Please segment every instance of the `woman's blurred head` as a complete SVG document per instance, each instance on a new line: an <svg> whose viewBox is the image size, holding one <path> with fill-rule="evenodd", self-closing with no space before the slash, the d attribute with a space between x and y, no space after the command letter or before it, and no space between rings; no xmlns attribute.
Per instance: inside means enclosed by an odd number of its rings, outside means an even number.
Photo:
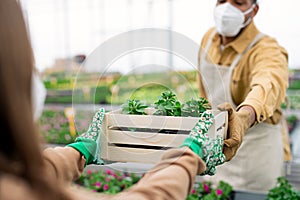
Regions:
<svg viewBox="0 0 300 200"><path fill-rule="evenodd" d="M40 147L38 134L33 121L33 117L31 97L31 93L32 73L34 69L34 58L25 23L20 6L15 0L0 0L0 130L0 172L21 178L36 190L37 194L41 196L45 199L62 199L62 193L60 189L55 187L54 183L46 176Z"/></svg>
<svg viewBox="0 0 300 200"><path fill-rule="evenodd" d="M30 157L33 162L41 163L41 159L39 155L36 155L39 147L33 122L32 114L31 93L31 79L33 68L33 54L25 24L20 7L15 0L1 0L0 3L0 96L0 122L1 126L0 155L0 168L2 172L11 163L3 163L2 160L7 158L7 161L20 163L18 165L19 173L24 173L25 168L29 168L28 163ZM6 170L14 170L16 169L10 168ZM34 159L32 155L38 156Z"/></svg>

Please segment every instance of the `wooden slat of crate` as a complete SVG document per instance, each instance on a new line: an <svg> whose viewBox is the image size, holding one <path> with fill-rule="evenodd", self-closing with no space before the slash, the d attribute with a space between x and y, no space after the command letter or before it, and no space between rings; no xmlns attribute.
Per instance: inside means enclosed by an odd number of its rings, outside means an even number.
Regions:
<svg viewBox="0 0 300 200"><path fill-rule="evenodd" d="M107 126L108 129L112 129L116 127L140 128L158 129L181 130L191 130L199 119L200 118L194 117L180 117L166 116L144 115L131 115L121 114L121 110L117 110L106 114ZM215 121L208 133L210 137L215 138L215 133L220 133L219 128L224 126L227 131L227 117L227 112L222 112L217 110L213 110L214 115L215 117ZM153 112L151 108L147 112L152 113Z"/></svg>
<svg viewBox="0 0 300 200"><path fill-rule="evenodd" d="M104 132L101 135L101 158L105 160L121 162L132 162L155 163L159 160L161 155L165 151L160 149L180 146L185 138L187 137L187 134L164 134L155 132L127 131L122 130L122 128L132 128L155 129L161 130L164 129L182 131L187 131L191 130L199 119L194 117L175 117L165 116L143 115L129 115L121 114L120 110L106 113L102 131ZM210 137L216 137L216 134L221 135L227 131L227 112L213 111L215 118L215 122L209 131ZM151 114L154 110L146 110Z"/></svg>
<svg viewBox="0 0 300 200"><path fill-rule="evenodd" d="M168 134L154 133L136 132L128 131L112 130L108 130L107 134L107 142L113 144L126 144L139 145L152 146L173 147L177 147L181 145L184 140L187 136L188 135L180 134Z"/></svg>
<svg viewBox="0 0 300 200"><path fill-rule="evenodd" d="M131 162L148 163L152 163L154 164L158 162L164 152L164 150L145 149L137 148L120 147L112 146L108 146L107 150L108 154L106 156L101 153L103 159L106 158L109 158L105 160L107 160L115 162Z"/></svg>

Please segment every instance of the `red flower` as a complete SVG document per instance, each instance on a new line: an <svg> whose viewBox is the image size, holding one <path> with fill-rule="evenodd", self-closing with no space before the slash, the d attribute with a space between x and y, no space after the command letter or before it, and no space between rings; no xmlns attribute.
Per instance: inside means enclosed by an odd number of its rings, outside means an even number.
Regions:
<svg viewBox="0 0 300 200"><path fill-rule="evenodd" d="M216 189L216 193L219 197L220 196L223 194L223 191L220 189Z"/></svg>
<svg viewBox="0 0 300 200"><path fill-rule="evenodd" d="M194 188L191 192L191 194L195 194L196 192L196 190Z"/></svg>
<svg viewBox="0 0 300 200"><path fill-rule="evenodd" d="M108 168L106 171L106 174L111 175L114 173L110 170Z"/></svg>
<svg viewBox="0 0 300 200"><path fill-rule="evenodd" d="M208 185L205 183L203 183L203 188L206 193L210 193L210 189Z"/></svg>
<svg viewBox="0 0 300 200"><path fill-rule="evenodd" d="M95 185L98 189L99 188L102 186L102 183L100 182L96 182Z"/></svg>
<svg viewBox="0 0 300 200"><path fill-rule="evenodd" d="M108 183L107 185L106 183L103 187L104 192L105 191L109 189Z"/></svg>
<svg viewBox="0 0 300 200"><path fill-rule="evenodd" d="M119 180L119 178L117 174L113 174L112 176L116 179Z"/></svg>

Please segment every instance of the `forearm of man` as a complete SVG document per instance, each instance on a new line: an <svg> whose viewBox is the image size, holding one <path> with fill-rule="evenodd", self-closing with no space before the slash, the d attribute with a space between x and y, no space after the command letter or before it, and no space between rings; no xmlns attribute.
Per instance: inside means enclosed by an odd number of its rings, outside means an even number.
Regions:
<svg viewBox="0 0 300 200"><path fill-rule="evenodd" d="M243 85L245 86L244 91L247 92L243 101L238 107L238 109L244 106L249 105L255 110L257 123L263 122L273 116L275 111L279 109L282 102L284 101L288 84L288 56L286 50L279 46L277 42L273 38L267 37L263 37L259 42L253 49L250 57L249 58L249 70L248 74L249 78L248 80L244 79ZM241 74L237 74L235 75L241 76ZM239 95L237 92L235 95Z"/></svg>
<svg viewBox="0 0 300 200"><path fill-rule="evenodd" d="M249 112L250 114L250 119L249 123L250 127L255 123L256 119L256 115L255 111L253 107L248 105L246 105L241 107L237 110L244 110Z"/></svg>

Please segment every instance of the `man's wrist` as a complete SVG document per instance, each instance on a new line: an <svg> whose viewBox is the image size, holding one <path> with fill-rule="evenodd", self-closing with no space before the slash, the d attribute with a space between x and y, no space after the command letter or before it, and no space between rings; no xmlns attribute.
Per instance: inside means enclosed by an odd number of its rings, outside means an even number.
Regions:
<svg viewBox="0 0 300 200"><path fill-rule="evenodd" d="M250 113L249 126L250 128L255 122L256 116L255 109L254 111L253 107L246 105L244 106L243 106L237 111L248 111Z"/></svg>

